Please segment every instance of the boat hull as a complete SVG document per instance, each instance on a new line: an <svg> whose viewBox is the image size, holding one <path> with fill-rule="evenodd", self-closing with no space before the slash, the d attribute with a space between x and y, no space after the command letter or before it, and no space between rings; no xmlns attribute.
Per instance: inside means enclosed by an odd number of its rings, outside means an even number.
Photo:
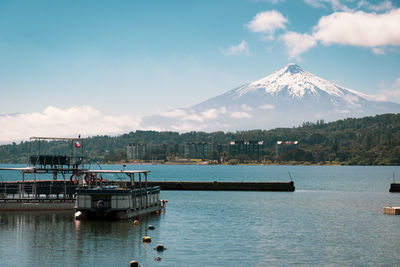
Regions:
<svg viewBox="0 0 400 267"><path fill-rule="evenodd" d="M161 205L155 205L153 206L136 210L123 210L117 211L103 212L87 210L76 210L76 212L80 212L78 216L75 216L75 219L80 220L123 220L132 218L136 218L141 216L150 214L154 213L155 214L161 212L163 208L162 207Z"/></svg>
<svg viewBox="0 0 400 267"><path fill-rule="evenodd" d="M160 187L151 187L134 190L118 188L111 188L77 189L76 213L75 218L79 220L82 219L105 219L110 220L123 219L127 219L151 213L156 213L162 210L164 203L160 199Z"/></svg>

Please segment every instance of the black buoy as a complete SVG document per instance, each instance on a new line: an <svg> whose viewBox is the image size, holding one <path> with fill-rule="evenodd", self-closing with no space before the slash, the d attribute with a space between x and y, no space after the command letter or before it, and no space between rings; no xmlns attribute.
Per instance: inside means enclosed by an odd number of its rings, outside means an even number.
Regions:
<svg viewBox="0 0 400 267"><path fill-rule="evenodd" d="M139 263L136 261L132 261L129 263L129 267L139 267Z"/></svg>
<svg viewBox="0 0 400 267"><path fill-rule="evenodd" d="M163 245L159 244L158 243L154 249L155 250L160 252L166 250L167 248Z"/></svg>
<svg viewBox="0 0 400 267"><path fill-rule="evenodd" d="M151 225L149 225L148 228L150 230L155 230L155 226Z"/></svg>

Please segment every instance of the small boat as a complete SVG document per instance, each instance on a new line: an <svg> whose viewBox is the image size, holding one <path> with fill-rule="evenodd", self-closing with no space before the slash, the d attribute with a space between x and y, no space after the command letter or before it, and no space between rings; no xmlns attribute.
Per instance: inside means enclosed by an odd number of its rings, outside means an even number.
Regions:
<svg viewBox="0 0 400 267"><path fill-rule="evenodd" d="M107 219L111 220L118 219L126 219L140 216L145 214L154 213L158 213L164 208L165 202L160 200L160 186L148 187L147 184L148 170L126 170L116 171L96 170L86 171L95 177L100 173L123 173L129 176L130 181L123 183L119 182L118 185L107 185L88 188L82 187L77 189L76 196L75 219ZM139 181L135 182L135 174L139 174ZM145 181L140 180L143 174L145 178Z"/></svg>
<svg viewBox="0 0 400 267"><path fill-rule="evenodd" d="M0 181L0 211L21 210L25 211L38 210L76 210L75 219L95 218L100 219L125 219L152 213L158 213L165 207L165 202L160 200L160 186L148 187L147 181L149 170L125 170L125 166L122 170L107 170L89 169L86 157L84 156L83 139L79 138L30 137L29 162L27 167L17 168L0 168L0 170L18 171L22 174L21 181ZM72 151L67 155L51 155L41 153L41 144L50 141L67 142ZM103 180L103 175L123 175L129 177L129 181ZM38 175L43 175L46 180L38 179ZM33 177L33 180L27 180L28 176ZM135 175L139 177L135 182Z"/></svg>

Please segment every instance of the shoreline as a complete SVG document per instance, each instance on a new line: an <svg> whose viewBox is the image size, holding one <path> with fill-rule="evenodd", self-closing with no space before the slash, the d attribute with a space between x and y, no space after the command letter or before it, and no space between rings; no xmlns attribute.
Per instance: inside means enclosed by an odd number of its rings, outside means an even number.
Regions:
<svg viewBox="0 0 400 267"><path fill-rule="evenodd" d="M133 165L205 165L209 166L213 165L218 166L398 166L396 165L353 165L342 163L323 163L325 164L319 163L297 163L299 162L293 163L289 162L279 163L239 163L235 164L223 163L215 164L217 163L210 163L206 161L201 162L127 162L115 162L101 163L104 164L110 164Z"/></svg>
<svg viewBox="0 0 400 267"><path fill-rule="evenodd" d="M238 163L234 164L224 163L211 163L207 161L203 161L197 162L196 161L184 162L185 161L179 162L168 161L166 162L128 162L118 161L116 162L104 162L99 164L110 165L167 165L205 165L209 166L213 165L218 166L377 166L398 167L399 165L361 165L342 163L305 163L293 162L271 163ZM25 163L0 163L0 164L4 165L11 164L27 164Z"/></svg>

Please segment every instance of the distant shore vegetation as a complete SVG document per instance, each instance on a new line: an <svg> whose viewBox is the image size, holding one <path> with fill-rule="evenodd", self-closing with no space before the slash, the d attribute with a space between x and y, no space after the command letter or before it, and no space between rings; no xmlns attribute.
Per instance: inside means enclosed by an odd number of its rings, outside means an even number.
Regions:
<svg viewBox="0 0 400 267"><path fill-rule="evenodd" d="M350 165L400 165L400 114L385 114L372 117L352 118L326 123L322 120L315 122L304 122L299 127L287 128L278 128L270 130L255 130L231 132L193 132L182 133L167 131L143 131L139 130L118 136L95 136L84 139L84 155L91 163L142 163L197 164L297 164ZM0 163L27 163L29 152L29 142L22 142L0 146ZM233 141L252 141L263 141L263 151L259 155L245 154L230 155L229 149L223 149ZM209 143L215 146L220 145L220 149L211 150L207 158L185 158L184 147L188 143ZM41 146L41 153L48 154L70 154L70 145L64 142L44 142ZM145 144L148 148L144 157L139 160L127 160L127 146L132 143ZM298 141L298 145L294 148L277 154L276 147L277 141Z"/></svg>

